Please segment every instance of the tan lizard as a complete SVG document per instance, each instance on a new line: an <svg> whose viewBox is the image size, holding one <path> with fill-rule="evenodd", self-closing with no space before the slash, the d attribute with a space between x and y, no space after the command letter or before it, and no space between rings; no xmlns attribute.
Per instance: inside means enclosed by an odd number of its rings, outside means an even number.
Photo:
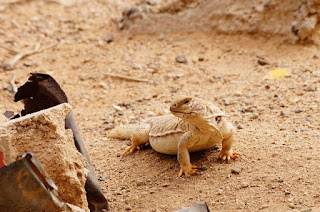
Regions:
<svg viewBox="0 0 320 212"><path fill-rule="evenodd" d="M108 132L107 137L111 138L126 139L132 139L132 144L122 155L140 148L144 145L149 142L152 148L156 151L164 154L175 155L177 154L180 167L179 177L184 173L186 177L196 173L197 167L192 165L191 166L189 152L193 152L207 149L222 141L222 149L219 155L220 159L230 161L228 160L237 158L237 153L233 152L231 147L234 140L233 136L234 128L232 124L226 120L225 114L211 102L197 98L187 97L183 97L175 100L170 107L171 114L162 116L152 117L145 123L127 125L117 127Z"/></svg>

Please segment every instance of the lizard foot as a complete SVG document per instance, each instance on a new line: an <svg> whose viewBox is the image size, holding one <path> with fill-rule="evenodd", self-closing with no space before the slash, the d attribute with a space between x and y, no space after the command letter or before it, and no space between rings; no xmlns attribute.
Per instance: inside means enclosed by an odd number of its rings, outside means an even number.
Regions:
<svg viewBox="0 0 320 212"><path fill-rule="evenodd" d="M123 157L125 155L129 152L131 153L135 151L136 149L139 150L143 148L144 144L139 145L133 144L125 150L122 154L121 156Z"/></svg>
<svg viewBox="0 0 320 212"><path fill-rule="evenodd" d="M195 174L197 170L197 166L191 165L191 164L188 166L182 167L181 165L180 171L178 175L178 177L180 177L184 174L187 178L188 177L191 175Z"/></svg>
<svg viewBox="0 0 320 212"><path fill-rule="evenodd" d="M235 152L231 152L233 151L231 150L227 151L221 151L219 155L219 159L223 161L227 160L225 161L229 162L230 160L231 159L232 159L236 160L238 157L239 153Z"/></svg>

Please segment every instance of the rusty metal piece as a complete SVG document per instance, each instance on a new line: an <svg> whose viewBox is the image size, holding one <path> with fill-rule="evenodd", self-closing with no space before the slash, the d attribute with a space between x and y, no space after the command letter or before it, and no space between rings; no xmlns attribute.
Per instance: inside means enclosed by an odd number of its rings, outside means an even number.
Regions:
<svg viewBox="0 0 320 212"><path fill-rule="evenodd" d="M58 83L51 76L47 74L35 73L31 73L31 76L25 84L19 88L14 98L15 102L22 100L24 104L24 108L21 112L22 115L24 115L32 113L55 106L62 103L69 103L67 96ZM89 171L85 187L87 194L87 198L89 207L91 211L101 211L105 209L109 210L108 202L104 196L93 167L90 161L89 156L85 147L81 136L72 112L71 112L66 119L65 124L66 129L71 129L73 133L75 145L78 150L86 159L89 165Z"/></svg>
<svg viewBox="0 0 320 212"><path fill-rule="evenodd" d="M64 202L59 198L57 190L58 189L42 165L32 153L25 153L22 159L1 168L0 169L0 210L9 212L14 211L40 211L57 212L61 211L72 212L83 212L85 211L76 206Z"/></svg>
<svg viewBox="0 0 320 212"><path fill-rule="evenodd" d="M193 205L189 207L186 207L176 211L177 212L209 212L209 209L206 203L207 202L200 202L200 203Z"/></svg>
<svg viewBox="0 0 320 212"><path fill-rule="evenodd" d="M0 168L0 186L1 190L0 195L0 207L1 211L43 211L44 209L47 211L62 211L66 209L66 204L60 200L57 194L57 187L47 173L38 160L34 157L32 153L28 153L24 155L23 159L17 161L7 166Z"/></svg>

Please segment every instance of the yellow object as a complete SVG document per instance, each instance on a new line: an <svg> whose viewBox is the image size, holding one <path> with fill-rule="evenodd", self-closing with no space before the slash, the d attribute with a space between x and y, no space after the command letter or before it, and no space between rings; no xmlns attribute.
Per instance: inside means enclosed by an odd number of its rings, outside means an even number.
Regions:
<svg viewBox="0 0 320 212"><path fill-rule="evenodd" d="M268 74L263 78L268 79L282 79L289 75L290 74L288 70L289 69L275 69L275 70L268 72Z"/></svg>

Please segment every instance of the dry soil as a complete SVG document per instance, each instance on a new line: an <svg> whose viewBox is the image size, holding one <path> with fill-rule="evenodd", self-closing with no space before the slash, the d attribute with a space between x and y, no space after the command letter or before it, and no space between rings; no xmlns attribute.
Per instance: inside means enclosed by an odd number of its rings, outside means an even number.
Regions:
<svg viewBox="0 0 320 212"><path fill-rule="evenodd" d="M241 34L229 35L210 33L185 33L141 35L132 36L126 32L119 32L112 20L120 15L121 7L131 1L78 1L71 6L62 4L57 1L31 0L16 4L1 3L0 8L0 42L2 46L22 52L32 49L39 42L42 48L59 42L55 47L22 59L16 65L14 70L0 71L0 110L21 110L22 104L13 102L14 88L10 82L15 75L14 83L19 87L27 80L30 72L41 72L50 74L59 82L69 97L81 132L98 176L102 178L101 185L110 205L111 211L172 211L205 200L212 211L274 211L301 210L320 207L320 180L319 176L320 142L320 109L319 86L320 82L319 47L311 44L301 44L291 45L280 37ZM176 157L163 155L148 148L123 158L119 157L130 141L109 140L105 137L107 129L115 125L138 122L152 116L169 113L168 109L171 101L177 95L193 95L212 101L227 113L231 122L237 127L235 150L241 154L238 160L229 164L217 162L219 150L213 149L191 154L191 162L202 168L197 175L187 178L177 177L179 166ZM280 80L263 79L267 73L278 68L287 68L292 74ZM148 80L150 82L135 82L107 76L105 72ZM9 62L14 56L8 50L0 47L0 62ZM181 54L186 55L187 63L176 63L175 57ZM268 64L263 66L258 63L258 58L263 58ZM109 33L113 34L113 40L108 42ZM63 3L75 3L70 0Z"/></svg>

